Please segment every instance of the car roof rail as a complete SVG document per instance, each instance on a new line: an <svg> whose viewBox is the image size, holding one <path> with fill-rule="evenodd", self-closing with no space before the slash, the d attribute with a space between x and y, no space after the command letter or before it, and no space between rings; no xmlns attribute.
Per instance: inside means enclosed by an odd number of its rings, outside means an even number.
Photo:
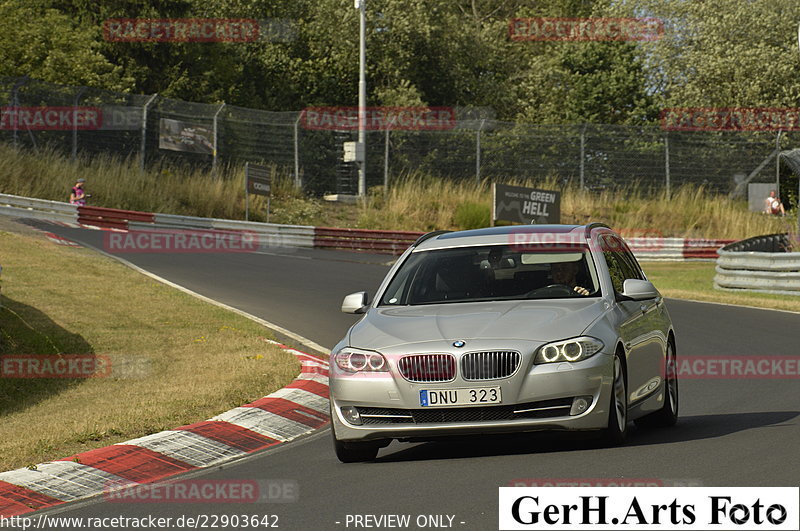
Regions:
<svg viewBox="0 0 800 531"><path fill-rule="evenodd" d="M599 222L594 222L587 224L585 227L585 237L589 237L591 233L592 230L596 228L605 228L611 230L613 230L607 224Z"/></svg>
<svg viewBox="0 0 800 531"><path fill-rule="evenodd" d="M432 231L422 235L412 245L412 247L416 247L425 241L431 238L438 236L442 234L454 232L450 230L435 230L437 231Z"/></svg>

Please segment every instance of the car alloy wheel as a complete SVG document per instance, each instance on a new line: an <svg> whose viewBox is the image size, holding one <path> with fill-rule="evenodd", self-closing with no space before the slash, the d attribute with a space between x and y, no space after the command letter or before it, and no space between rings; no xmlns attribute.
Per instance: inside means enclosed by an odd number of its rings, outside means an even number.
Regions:
<svg viewBox="0 0 800 531"><path fill-rule="evenodd" d="M623 443L627 434L627 422L628 418L627 413L628 406L627 399L627 388L624 365L623 365L620 352L618 352L614 355L613 368L613 380L611 397L610 401L608 427L604 430L603 437L603 442L610 446L615 446Z"/></svg>

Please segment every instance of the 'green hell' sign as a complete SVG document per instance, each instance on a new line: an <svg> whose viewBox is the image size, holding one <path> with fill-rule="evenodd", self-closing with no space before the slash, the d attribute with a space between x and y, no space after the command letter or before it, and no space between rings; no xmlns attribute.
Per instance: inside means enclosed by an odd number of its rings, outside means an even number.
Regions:
<svg viewBox="0 0 800 531"><path fill-rule="evenodd" d="M501 220L527 224L560 224L560 191L543 190L493 183L493 221Z"/></svg>

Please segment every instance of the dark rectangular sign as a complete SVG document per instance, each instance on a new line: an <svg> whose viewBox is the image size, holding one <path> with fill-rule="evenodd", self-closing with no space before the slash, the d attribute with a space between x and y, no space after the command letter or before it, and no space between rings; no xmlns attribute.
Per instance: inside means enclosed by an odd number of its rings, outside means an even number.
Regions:
<svg viewBox="0 0 800 531"><path fill-rule="evenodd" d="M271 179L269 169L265 167L247 163L245 168L247 187L248 193L265 196L270 196L271 190Z"/></svg>
<svg viewBox="0 0 800 531"><path fill-rule="evenodd" d="M560 191L544 190L493 183L493 219L528 224L560 224Z"/></svg>

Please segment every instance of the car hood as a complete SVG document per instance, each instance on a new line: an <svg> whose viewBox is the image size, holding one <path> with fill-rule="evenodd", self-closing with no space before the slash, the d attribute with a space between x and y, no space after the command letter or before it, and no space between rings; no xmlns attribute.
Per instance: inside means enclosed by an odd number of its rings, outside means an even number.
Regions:
<svg viewBox="0 0 800 531"><path fill-rule="evenodd" d="M515 339L547 342L581 335L607 308L602 298L593 299L483 302L373 308L350 330L349 345L354 347L379 350L399 345L444 340L448 341L474 339Z"/></svg>

